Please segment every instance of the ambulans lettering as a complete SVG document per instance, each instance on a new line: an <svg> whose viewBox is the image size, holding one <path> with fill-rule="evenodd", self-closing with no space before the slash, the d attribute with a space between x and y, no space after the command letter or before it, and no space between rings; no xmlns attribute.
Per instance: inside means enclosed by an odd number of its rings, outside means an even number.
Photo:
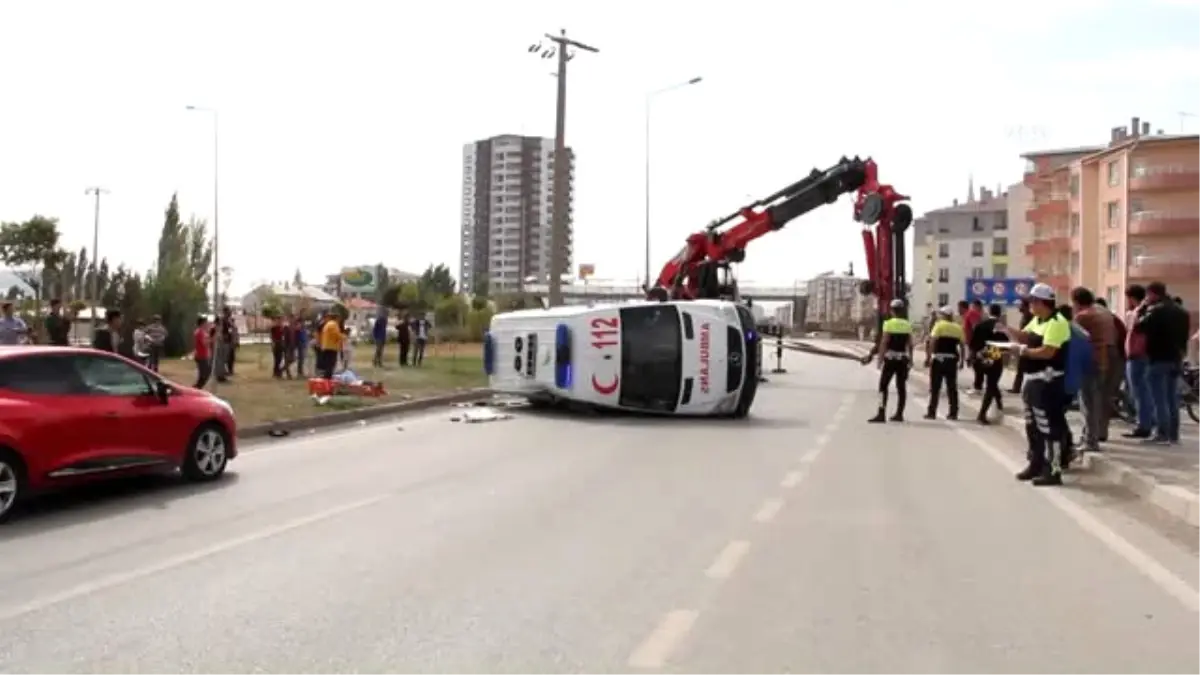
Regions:
<svg viewBox="0 0 1200 675"><path fill-rule="evenodd" d="M615 357L619 343L619 318L614 317L595 317L590 320L590 345L595 357L592 361L595 365L591 380L593 390L603 396L611 396L620 388L619 365Z"/></svg>
<svg viewBox="0 0 1200 675"><path fill-rule="evenodd" d="M698 376L700 391L705 394L709 394L710 388L710 324L706 322L701 324L700 328L699 343L699 357L700 363Z"/></svg>

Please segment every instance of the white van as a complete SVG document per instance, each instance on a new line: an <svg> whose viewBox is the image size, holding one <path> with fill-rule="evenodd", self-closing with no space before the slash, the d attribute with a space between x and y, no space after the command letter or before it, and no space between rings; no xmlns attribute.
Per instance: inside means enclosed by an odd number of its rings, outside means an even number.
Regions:
<svg viewBox="0 0 1200 675"><path fill-rule="evenodd" d="M614 409L670 415L746 417L757 393L758 336L750 309L741 305L719 300L690 300L586 307L574 306L516 311L493 316L484 346L484 366L494 392L525 397L536 403L571 401Z"/></svg>

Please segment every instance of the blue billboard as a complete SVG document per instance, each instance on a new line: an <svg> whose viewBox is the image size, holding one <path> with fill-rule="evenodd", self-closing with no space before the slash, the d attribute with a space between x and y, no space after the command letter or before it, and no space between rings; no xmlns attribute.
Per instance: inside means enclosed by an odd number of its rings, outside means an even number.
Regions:
<svg viewBox="0 0 1200 675"><path fill-rule="evenodd" d="M1035 278L977 278L966 280L964 298L969 302L978 300L986 306L993 303L1008 306L1017 304L1020 299L1026 295L1035 283Z"/></svg>

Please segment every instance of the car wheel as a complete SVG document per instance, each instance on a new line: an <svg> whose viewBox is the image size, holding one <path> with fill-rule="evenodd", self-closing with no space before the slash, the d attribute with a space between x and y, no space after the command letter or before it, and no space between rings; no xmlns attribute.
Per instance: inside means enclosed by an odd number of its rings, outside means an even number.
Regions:
<svg viewBox="0 0 1200 675"><path fill-rule="evenodd" d="M181 467L182 474L187 480L200 482L215 480L225 472L229 457L229 437L225 430L218 425L209 423L198 428L191 438Z"/></svg>
<svg viewBox="0 0 1200 675"><path fill-rule="evenodd" d="M0 523L4 522L11 516L19 502L23 498L26 483L25 470L23 463L15 453L0 447Z"/></svg>

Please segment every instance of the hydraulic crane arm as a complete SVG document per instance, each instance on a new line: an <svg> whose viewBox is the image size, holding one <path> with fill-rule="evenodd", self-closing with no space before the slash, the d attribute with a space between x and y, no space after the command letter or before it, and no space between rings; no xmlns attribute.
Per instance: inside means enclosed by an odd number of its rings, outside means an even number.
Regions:
<svg viewBox="0 0 1200 675"><path fill-rule="evenodd" d="M749 243L826 204L832 204L842 195L856 191L855 219L868 225L890 218L896 201L908 199L877 181L877 167L872 159L842 158L837 164L823 171L814 169L809 176L712 223L704 230L689 236L683 249L664 266L654 286L648 289L648 297L655 300L709 298L737 295L734 284L721 285L717 272L745 259L745 247ZM880 265L872 265L875 254L872 243L868 252L868 268L882 272ZM882 279L872 272L872 285L883 288ZM721 228L740 219L725 232Z"/></svg>

